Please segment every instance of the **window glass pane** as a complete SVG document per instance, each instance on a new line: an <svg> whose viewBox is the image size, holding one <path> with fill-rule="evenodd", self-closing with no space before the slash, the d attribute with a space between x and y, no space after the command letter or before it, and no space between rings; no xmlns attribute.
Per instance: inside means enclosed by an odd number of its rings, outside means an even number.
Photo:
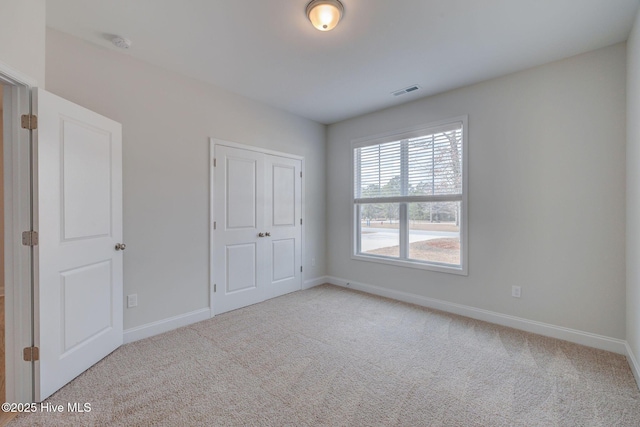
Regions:
<svg viewBox="0 0 640 427"><path fill-rule="evenodd" d="M354 182L356 199L407 196L458 195L462 194L462 125L461 123L444 130L440 130L417 137L386 143L362 147L354 149Z"/></svg>
<svg viewBox="0 0 640 427"><path fill-rule="evenodd" d="M461 202L431 202L427 203L408 203L409 233L409 259L431 262L459 265L461 261L460 238L460 224Z"/></svg>
<svg viewBox="0 0 640 427"><path fill-rule="evenodd" d="M364 204L360 205L360 246L362 254L375 255L398 258L400 256L399 245L399 203L392 203L390 204Z"/></svg>
<svg viewBox="0 0 640 427"><path fill-rule="evenodd" d="M408 139L408 186L410 195L433 195L462 194L462 129L460 128L418 138Z"/></svg>
<svg viewBox="0 0 640 427"><path fill-rule="evenodd" d="M360 148L356 149L354 158L356 175L355 190L355 198L394 196L401 195L400 187L401 165L401 145L400 141L394 142Z"/></svg>

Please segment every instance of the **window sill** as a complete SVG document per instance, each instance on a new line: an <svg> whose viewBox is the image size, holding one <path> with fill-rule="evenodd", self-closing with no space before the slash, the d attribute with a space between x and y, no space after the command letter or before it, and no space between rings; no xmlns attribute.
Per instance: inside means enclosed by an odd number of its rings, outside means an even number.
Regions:
<svg viewBox="0 0 640 427"><path fill-rule="evenodd" d="M444 264L430 263L419 262L417 261L403 260L380 256L375 256L360 254L351 254L351 259L362 261L371 262L402 267L446 273L459 275L468 276L468 272L466 266L456 266Z"/></svg>

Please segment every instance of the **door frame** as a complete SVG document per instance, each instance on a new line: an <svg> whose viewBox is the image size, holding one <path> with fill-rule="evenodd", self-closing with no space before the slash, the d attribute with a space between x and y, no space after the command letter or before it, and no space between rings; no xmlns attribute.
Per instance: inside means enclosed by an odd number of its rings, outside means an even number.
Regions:
<svg viewBox="0 0 640 427"><path fill-rule="evenodd" d="M305 157L292 154L234 142L210 137L210 154L209 158L210 186L209 195L210 199L209 248L209 303L210 317L214 317L214 294L215 272L213 267L215 254L215 235L214 231L215 211L215 172L214 168L215 154L215 146L219 145L256 152L263 154L278 156L301 161L301 170L302 174L301 183L301 214L303 219L301 227L301 259L302 265L304 268L305 252L305 229L306 225L305 194L305 182L306 178L305 167ZM305 273L303 268L301 279L301 289L304 289L305 277Z"/></svg>
<svg viewBox="0 0 640 427"><path fill-rule="evenodd" d="M5 252L5 384L6 402L34 402L34 362L25 362L22 357L22 348L34 346L33 301L34 271L34 247L22 246L21 232L33 229L34 220L32 199L33 183L32 171L37 157L33 151L32 132L21 128L19 124L21 114L31 114L31 89L37 86L36 81L5 64L0 61L0 82L4 87L3 112L4 128L4 180Z"/></svg>

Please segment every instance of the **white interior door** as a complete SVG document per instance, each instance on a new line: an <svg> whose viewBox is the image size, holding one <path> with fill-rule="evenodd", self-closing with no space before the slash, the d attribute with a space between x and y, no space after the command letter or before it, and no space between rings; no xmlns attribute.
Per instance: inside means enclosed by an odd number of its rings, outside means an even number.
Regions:
<svg viewBox="0 0 640 427"><path fill-rule="evenodd" d="M34 94L34 113L38 118L38 129L34 133L35 161L34 228L39 234L39 243L34 252L36 278L34 296L35 334L34 341L39 350L39 361L35 362L35 396L37 401L43 400L122 344L123 336L123 253L115 247L122 242L122 141L120 124L43 90L39 89Z"/></svg>
<svg viewBox="0 0 640 427"><path fill-rule="evenodd" d="M301 160L265 154L257 151L219 145L214 147L216 163L213 174L214 188L214 219L216 226L214 231L213 260L215 291L213 298L213 312L218 314L256 303L300 289L302 281L301 256Z"/></svg>
<svg viewBox="0 0 640 427"><path fill-rule="evenodd" d="M265 155L266 189L265 206L264 205L266 229L270 236L266 238L267 246L265 256L267 260L266 280L267 298L275 297L301 289L302 276L301 243L301 160L270 155Z"/></svg>
<svg viewBox="0 0 640 427"><path fill-rule="evenodd" d="M214 269L216 273L216 294L214 300L214 313L221 313L256 303L265 300L264 275L260 273L264 270L264 239L258 237L260 233L264 233L264 212L262 208L264 189L264 170L263 155L255 152L222 146L215 146L216 165L214 169L215 195L215 215L216 221L214 259Z"/></svg>

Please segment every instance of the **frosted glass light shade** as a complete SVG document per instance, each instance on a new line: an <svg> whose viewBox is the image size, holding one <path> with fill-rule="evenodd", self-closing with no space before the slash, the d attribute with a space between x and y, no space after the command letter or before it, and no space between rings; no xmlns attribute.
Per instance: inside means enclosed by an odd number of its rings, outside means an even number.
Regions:
<svg viewBox="0 0 640 427"><path fill-rule="evenodd" d="M313 26L320 31L329 31L336 27L342 17L344 10L344 8L341 2L337 0L312 0L307 7L307 15Z"/></svg>

